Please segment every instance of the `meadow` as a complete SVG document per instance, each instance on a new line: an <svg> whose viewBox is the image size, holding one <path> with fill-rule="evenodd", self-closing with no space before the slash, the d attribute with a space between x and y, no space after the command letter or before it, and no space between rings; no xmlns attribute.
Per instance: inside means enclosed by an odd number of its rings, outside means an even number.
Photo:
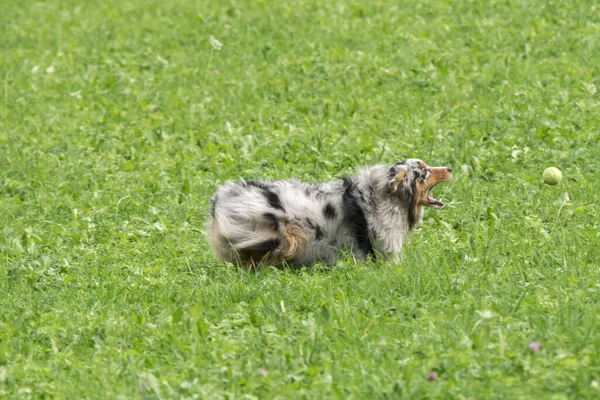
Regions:
<svg viewBox="0 0 600 400"><path fill-rule="evenodd" d="M458 0L289 1L277 0L129 1L21 0L0 2L0 398L224 399L253 398L545 399L596 398L600 397L600 214L597 183L600 172L600 77L600 6L596 1ZM252 274L221 263L211 253L203 236L209 198L217 186L230 178L297 178L312 182L352 174L358 166L392 162L416 156L431 165L452 165L454 180L435 188L433 195L446 201L446 210L427 210L420 229L412 235L399 263L341 261L334 266L299 270L265 268ZM549 166L561 168L564 178L560 186L543 185L540 174Z"/></svg>

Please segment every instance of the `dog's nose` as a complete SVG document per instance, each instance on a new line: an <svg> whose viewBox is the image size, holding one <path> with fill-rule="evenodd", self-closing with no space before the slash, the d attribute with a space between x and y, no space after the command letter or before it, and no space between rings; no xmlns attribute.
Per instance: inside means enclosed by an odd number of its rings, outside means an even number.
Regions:
<svg viewBox="0 0 600 400"><path fill-rule="evenodd" d="M452 172L452 167L446 167L446 168L448 172Z"/></svg>

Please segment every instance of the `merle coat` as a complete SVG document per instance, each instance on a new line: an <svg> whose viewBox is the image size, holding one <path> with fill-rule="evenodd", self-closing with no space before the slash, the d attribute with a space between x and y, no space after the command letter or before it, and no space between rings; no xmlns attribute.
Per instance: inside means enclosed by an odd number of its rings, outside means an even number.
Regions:
<svg viewBox="0 0 600 400"><path fill-rule="evenodd" d="M434 186L451 178L451 167L429 168L422 160L410 159L389 166L381 165L359 170L357 175L328 182L309 184L296 180L228 182L217 190L211 201L211 216L207 225L209 244L220 259L251 269L260 262L280 266L284 262L290 265L309 265L319 262L326 264L335 263L342 250L348 250L356 259L363 260L370 255L386 256L399 253L407 236L421 220L423 206L443 208L443 203L430 197L429 190Z"/></svg>

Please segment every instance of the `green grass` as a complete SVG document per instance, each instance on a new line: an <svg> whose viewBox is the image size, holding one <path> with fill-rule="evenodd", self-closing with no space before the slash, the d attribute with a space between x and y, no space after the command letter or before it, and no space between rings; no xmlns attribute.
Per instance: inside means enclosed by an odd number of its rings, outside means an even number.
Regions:
<svg viewBox="0 0 600 400"><path fill-rule="evenodd" d="M600 169L599 94L592 94L600 81L600 6L594 1L315 1L37 1L2 1L0 8L0 397L21 398L546 398L598 398L600 394L600 274L598 180ZM296 271L265 269L252 275L220 263L211 255L202 233L209 198L216 186L228 179L297 177L311 182L350 174L359 166L419 156L431 165L453 165L456 177L435 191L448 205L445 211L426 211L421 230L414 233L399 264L339 262L334 268ZM562 168L564 184L553 187L541 184L541 172L550 165ZM212 49L210 35L223 43L222 50ZM541 344L538 352L528 349L531 341ZM426 380L432 370L439 379Z"/></svg>

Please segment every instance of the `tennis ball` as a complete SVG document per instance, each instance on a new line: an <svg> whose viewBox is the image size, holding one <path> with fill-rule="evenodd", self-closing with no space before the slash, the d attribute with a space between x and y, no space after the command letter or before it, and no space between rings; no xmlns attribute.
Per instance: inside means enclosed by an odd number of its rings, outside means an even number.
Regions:
<svg viewBox="0 0 600 400"><path fill-rule="evenodd" d="M548 167L550 168L545 169L542 176L545 183L549 185L557 185L562 179L562 174L560 170L558 168L554 167Z"/></svg>

